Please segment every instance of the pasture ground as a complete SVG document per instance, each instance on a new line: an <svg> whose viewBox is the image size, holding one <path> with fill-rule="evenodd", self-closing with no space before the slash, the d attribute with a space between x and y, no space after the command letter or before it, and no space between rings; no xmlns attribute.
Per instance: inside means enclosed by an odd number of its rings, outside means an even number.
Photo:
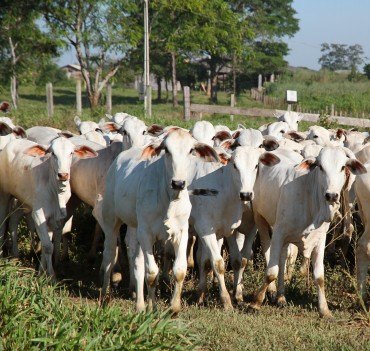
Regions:
<svg viewBox="0 0 370 351"><path fill-rule="evenodd" d="M114 290L109 307L98 307L99 288L98 277L101 253L94 264L89 264L86 255L90 245L90 236L94 223L87 208L81 208L74 224L70 260L64 264L59 272L60 288L55 288L43 278L36 277L27 267L37 267L37 260L30 255L29 238L26 228L22 226L20 238L21 256L19 264L15 265L5 260L0 261L0 350L69 350L96 349L157 350L192 349L211 350L370 350L370 314L358 305L352 270L326 265L326 287L329 306L333 312L334 320L330 321L320 319L316 310L317 296L312 280L301 277L297 271L287 290L288 307L281 309L267 304L257 313L250 313L247 307L254 291L261 284L263 277L263 261L260 255L256 255L254 268L249 267L244 274L244 303L230 312L224 312L219 304L217 288L210 283L205 306L196 306L196 278L193 272L189 274L185 284L183 298L184 308L177 318L162 318L157 315L149 315L133 318L134 304L129 297L126 283ZM74 130L73 120L74 91L69 87L55 87L56 115L51 121L46 116L44 90L38 92L31 88L21 90L20 110L11 113L9 117L16 117L17 123L25 127L33 125L51 125L64 129ZM153 104L154 118L148 122L189 126L194 122L178 121L182 113L181 105L176 111L168 104ZM116 90L121 94L113 99L113 111L127 111L142 118L143 112L135 92ZM248 119L236 117L231 125L228 116L221 116L211 121L229 125L233 128L240 122L248 126L257 126L267 121L260 119ZM169 306L170 291L161 291L158 308L161 313ZM83 118L99 120L104 114L104 108L91 114L88 109L84 109ZM229 270L226 283L231 291L232 274ZM245 97L245 104L256 104ZM227 101L227 96L221 94L220 99ZM0 94L0 100L9 98Z"/></svg>

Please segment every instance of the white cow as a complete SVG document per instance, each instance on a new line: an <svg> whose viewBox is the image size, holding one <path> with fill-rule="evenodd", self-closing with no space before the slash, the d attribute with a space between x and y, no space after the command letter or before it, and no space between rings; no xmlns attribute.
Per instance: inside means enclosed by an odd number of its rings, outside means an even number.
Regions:
<svg viewBox="0 0 370 351"><path fill-rule="evenodd" d="M366 298L366 280L370 258L370 181L370 172L356 177L356 180L354 185L359 207L359 211L364 227L364 232L357 243L356 256L356 265L358 290L364 301ZM370 146L367 146L356 154L356 158L365 164L366 168L369 169L370 153Z"/></svg>
<svg viewBox="0 0 370 351"><path fill-rule="evenodd" d="M209 161L219 161L216 152L206 144L198 143L185 131L178 129L170 131L160 144L151 144L144 148L132 148L120 154L111 166L106 177L106 187L103 199L98 200L93 212L105 234L105 241L103 259L101 270L104 274L103 293L107 291L111 271L115 261L118 234L121 223L126 223L130 229L136 231L137 243L135 251L135 263L134 267L136 286L136 308L140 311L145 308L143 291L144 273L144 263L149 298L148 303L150 309L153 305L155 297L155 288L158 272L158 268L153 255L153 246L156 240L171 241L175 251L175 260L173 268L175 279L175 288L171 303L172 309L176 312L180 310L181 304L181 291L187 268L186 249L188 238L188 222L191 206L187 189L189 181L189 167L195 155ZM160 154L163 149L166 154L153 161L147 161Z"/></svg>
<svg viewBox="0 0 370 351"><path fill-rule="evenodd" d="M309 129L307 136L307 139L313 141L317 144L323 146L343 146L344 136L341 132L338 136L338 134L336 130L328 130L323 127L319 126L310 126Z"/></svg>
<svg viewBox="0 0 370 351"><path fill-rule="evenodd" d="M199 303L203 303L206 286L206 265L210 264L218 280L221 300L225 309L232 308L230 297L225 285L224 276L225 268L218 241L224 237L228 239L232 265L234 269L234 295L237 301L242 301L242 288L241 284L242 274L245 266L241 258L240 251L233 233L240 225L244 208L244 202L253 200L253 188L259 164L263 164L267 166L272 166L279 162L279 158L263 149L249 146L239 146L233 152L231 158L226 166L219 164L207 164L196 162L193 178L190 188L209 188L217 190L218 194L215 198L203 197L193 197L191 201L193 206L190 223L194 226L200 240L198 249L200 278L198 290L199 294Z"/></svg>
<svg viewBox="0 0 370 351"><path fill-rule="evenodd" d="M294 243L302 251L306 261L312 256L314 280L318 288L319 310L320 315L324 317L331 317L327 304L324 289L324 267L323 262L326 234L330 224L339 208L340 194L346 182L346 167L355 174L360 174L367 171L360 162L355 159L348 158L343 149L335 147L324 147L317 158L309 158L304 160L295 168L293 163L282 162L271 171L263 168L260 171L260 176L256 183L256 199L254 203L255 218L258 229L267 232L269 225L273 227L269 259L264 283L255 296L255 300L251 307L259 309L264 299L268 286L278 278L278 304L285 305L284 288L284 267L288 243Z"/></svg>
<svg viewBox="0 0 370 351"><path fill-rule="evenodd" d="M200 142L204 143L210 146L214 145L213 137L214 139L216 132L214 127L210 122L206 121L197 121L194 125L190 132L193 137Z"/></svg>
<svg viewBox="0 0 370 351"><path fill-rule="evenodd" d="M0 223L4 223L7 215L12 197L16 197L22 205L32 212L32 216L42 245L42 255L41 270L46 270L50 276L54 276L54 270L52 264L52 257L53 247L52 242L53 232L60 230L60 223L66 215L66 204L71 194L69 181L71 164L73 155L82 158L95 157L96 153L86 146L76 147L67 139L63 137L59 137L52 141L48 149L29 140L17 139L9 143L0 154ZM0 230L0 238L3 239L5 227L3 224Z"/></svg>
<svg viewBox="0 0 370 351"><path fill-rule="evenodd" d="M298 125L301 120L302 120L303 116L300 114L296 112L292 111L286 111L284 114L278 117L278 120L282 122L286 122L288 125L289 126L289 130L298 131Z"/></svg>

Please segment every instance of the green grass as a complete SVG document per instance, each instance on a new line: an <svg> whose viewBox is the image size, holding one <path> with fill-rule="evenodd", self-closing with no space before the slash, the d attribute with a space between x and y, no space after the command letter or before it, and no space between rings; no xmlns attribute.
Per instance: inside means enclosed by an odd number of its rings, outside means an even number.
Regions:
<svg viewBox="0 0 370 351"><path fill-rule="evenodd" d="M93 264L86 262L94 224L89 208L80 207L74 223L70 259L58 272L59 285L55 286L42 277L38 277L33 270L38 264L38 260L29 254L29 238L26 228L22 225L20 235L21 259L19 263L4 260L0 261L0 350L111 350L115 349L132 350L158 350L195 349L216 351L231 350L370 350L370 317L358 306L353 274L338 268L326 267L326 287L329 306L333 312L335 319L329 322L319 318L316 308L317 296L312 280L307 281L297 273L287 289L288 307L281 309L266 304L258 314L252 314L246 309L253 293L262 282L264 271L262 258L257 256L255 269L247 269L244 275L245 304L230 312L224 312L219 305L217 288L210 285L205 307L195 305L197 280L194 276L188 277L184 287L183 300L184 308L177 319L170 319L164 315L169 305L170 293L161 294L157 314L134 315L134 304L129 298L127 283L115 290L109 306L103 308L98 305L99 290L98 275L101 257ZM46 115L44 91L24 86L20 92L20 109L9 114L22 126L29 127L36 124L74 130L74 96L73 87L58 87L54 88L55 98L55 116L49 120ZM135 91L114 88L113 112L125 111L143 118L143 109ZM169 103L153 103L153 117L148 123L174 124L190 127L195 121L186 122L182 120L182 106L174 110ZM225 124L235 129L239 122L254 127L266 123L266 119L254 119L235 116L233 124L228 116L205 116L214 123ZM104 106L93 113L85 107L82 118L98 120L104 115ZM238 104L258 106L246 96L238 98ZM207 102L206 96L194 92L193 101ZM227 286L231 290L232 272L228 272L226 276ZM229 96L220 92L220 102L226 104ZM4 93L0 93L0 100L10 98ZM126 270L123 276L126 282L127 274Z"/></svg>
<svg viewBox="0 0 370 351"><path fill-rule="evenodd" d="M351 116L362 116L363 112L367 118L370 114L370 80L365 79L358 82L349 82L346 75L330 72L313 72L305 70L298 70L297 72L283 76L275 83L266 85L267 95L277 97L284 100L286 90L296 90L298 93L299 104L303 110L322 111L326 110L330 113L331 104L334 104L336 111L344 113Z"/></svg>

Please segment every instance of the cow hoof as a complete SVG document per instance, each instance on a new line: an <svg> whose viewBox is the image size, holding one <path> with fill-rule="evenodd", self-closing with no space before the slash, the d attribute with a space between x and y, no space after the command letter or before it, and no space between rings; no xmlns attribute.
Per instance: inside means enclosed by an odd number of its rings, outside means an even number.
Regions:
<svg viewBox="0 0 370 351"><path fill-rule="evenodd" d="M276 303L277 307L282 308L286 307L287 306L287 302L285 297L284 295L280 295L277 299Z"/></svg>
<svg viewBox="0 0 370 351"><path fill-rule="evenodd" d="M252 313L256 313L260 311L261 307L259 304L255 303L250 303L252 304L249 304L247 308L247 312Z"/></svg>
<svg viewBox="0 0 370 351"><path fill-rule="evenodd" d="M334 321L334 318L332 314L329 310L322 312L318 312L320 313L320 317L328 321Z"/></svg>
<svg viewBox="0 0 370 351"><path fill-rule="evenodd" d="M277 295L276 291L267 291L267 293L266 293L268 301L272 304L275 304L276 303Z"/></svg>

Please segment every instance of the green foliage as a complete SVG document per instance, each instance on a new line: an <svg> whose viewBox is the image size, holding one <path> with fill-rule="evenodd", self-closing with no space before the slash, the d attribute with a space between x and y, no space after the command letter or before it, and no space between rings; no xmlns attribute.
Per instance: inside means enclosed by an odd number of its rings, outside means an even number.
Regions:
<svg viewBox="0 0 370 351"><path fill-rule="evenodd" d="M194 350L194 337L189 333L187 326L179 321L171 320L170 315L165 313L145 314L136 314L131 311L123 311L117 306L99 307L96 301L90 301L80 298L71 298L64 288L52 285L46 278L38 277L32 269L24 268L9 261L0 260L0 333L2 337L0 343L0 349L12 350L126 350Z"/></svg>
<svg viewBox="0 0 370 351"><path fill-rule="evenodd" d="M366 64L363 69L365 74L368 79L370 79L370 64Z"/></svg>
<svg viewBox="0 0 370 351"><path fill-rule="evenodd" d="M361 45L357 44L350 46L343 44L334 44L323 43L321 46L321 52L323 53L318 62L321 64L322 68L332 70L332 71L339 70L346 70L357 69L358 66L363 63L364 59L363 60L364 53L363 49Z"/></svg>
<svg viewBox="0 0 370 351"><path fill-rule="evenodd" d="M35 80L35 85L44 87L46 83L52 82L54 85L58 84L59 85L65 84L68 80L65 72L56 64L52 62L46 64L41 66L39 71Z"/></svg>

